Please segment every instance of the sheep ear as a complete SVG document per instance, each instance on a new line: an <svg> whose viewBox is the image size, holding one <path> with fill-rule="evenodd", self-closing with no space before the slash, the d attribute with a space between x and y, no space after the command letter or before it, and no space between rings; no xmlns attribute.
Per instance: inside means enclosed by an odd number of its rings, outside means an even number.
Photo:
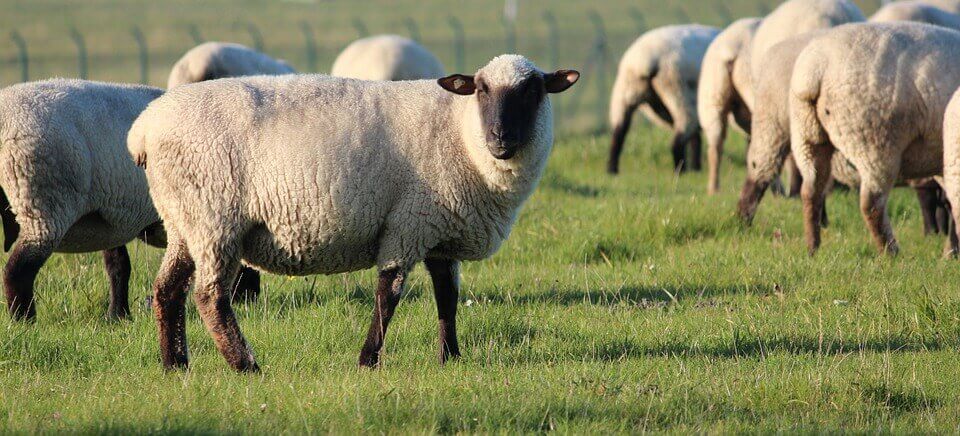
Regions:
<svg viewBox="0 0 960 436"><path fill-rule="evenodd" d="M458 74L448 76L438 79L437 83L444 89L450 92L461 95L472 95L476 90L476 85L473 76Z"/></svg>
<svg viewBox="0 0 960 436"><path fill-rule="evenodd" d="M545 88L548 93L559 93L564 91L577 82L580 77L580 73L575 70L559 70L553 73L548 73L544 75L545 84Z"/></svg>

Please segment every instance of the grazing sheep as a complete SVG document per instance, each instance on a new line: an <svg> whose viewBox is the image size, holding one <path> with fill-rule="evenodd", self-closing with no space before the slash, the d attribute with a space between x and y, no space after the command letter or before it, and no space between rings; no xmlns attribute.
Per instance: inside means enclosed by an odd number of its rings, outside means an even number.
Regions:
<svg viewBox="0 0 960 436"><path fill-rule="evenodd" d="M922 2L941 9L954 14L960 14L960 0L925 0Z"/></svg>
<svg viewBox="0 0 960 436"><path fill-rule="evenodd" d="M950 97L960 84L960 33L937 26L906 22L855 24L840 27L814 39L797 59L790 89L791 142L793 153L804 180L801 194L804 205L805 232L809 251L812 255L820 245L820 216L831 171L830 160L836 150L851 161L860 176L860 205L862 214L881 252L895 254L899 251L886 210L889 193L899 179L913 179L940 175L943 167L942 131L944 112Z"/></svg>
<svg viewBox="0 0 960 436"><path fill-rule="evenodd" d="M708 194L715 194L719 189L719 170L729 118L745 133L749 135L751 128L751 112L747 102L747 95L752 100L748 57L750 44L754 33L761 22L760 18L744 18L732 23L715 38L706 51L702 63L697 94L697 115L707 140L708 158Z"/></svg>
<svg viewBox="0 0 960 436"><path fill-rule="evenodd" d="M11 86L0 91L0 207L5 239L4 250L8 250L19 240L7 262L4 274L6 300L11 314L17 321L35 318L33 293L36 274L54 251L72 253L102 251L110 283L109 317L120 318L128 316L128 284L131 268L125 244L139 237L151 245L162 246L166 243L163 228L150 198L144 172L134 164L126 148L127 133L134 120L148 104L163 93L161 89L143 86L113 84L76 80L55 79ZM259 277L247 276L248 281L240 285L244 289Z"/></svg>
<svg viewBox="0 0 960 436"><path fill-rule="evenodd" d="M368 80L386 80L391 81L406 80L435 79L445 76L444 66L430 51L415 41L398 35L379 35L360 39L350 44L338 55L331 69L331 75L341 77Z"/></svg>
<svg viewBox="0 0 960 436"><path fill-rule="evenodd" d="M384 335L412 267L423 260L433 280L440 318L441 361L459 354L455 325L460 260L480 260L493 254L508 235L519 210L539 180L553 142L551 106L546 94L564 91L580 78L576 71L541 72L528 60L515 54L496 57L473 76L453 75L434 81L365 81L314 75L228 79L175 89L153 103L133 125L127 142L132 155L146 166L150 191L167 228L169 246L154 287L163 363L167 368L187 366L184 320L185 278L196 268L195 300L202 318L227 362L236 370L257 370L257 364L238 326L225 291L242 259L262 269L290 275L329 274L378 267L379 276L373 320L359 359L360 366L378 366Z"/></svg>
<svg viewBox="0 0 960 436"><path fill-rule="evenodd" d="M700 127L697 116L697 84L699 79L701 63L708 46L719 33L719 29L700 25L664 26L645 33L630 46L621 59L610 102L610 119L612 130L611 148L607 169L610 174L619 173L619 160L634 111L639 107L651 121L674 132L672 148L675 169L685 171L689 165L695 170L700 170L701 157ZM688 162L686 149L689 145L692 155Z"/></svg>
<svg viewBox="0 0 960 436"><path fill-rule="evenodd" d="M760 73L760 69L764 64L763 59L769 48L790 37L816 30L834 27L845 23L865 21L865 17L857 6L849 0L790 0L783 3L766 17L755 33L751 50L751 77L757 77Z"/></svg>
<svg viewBox="0 0 960 436"><path fill-rule="evenodd" d="M167 89L171 89L179 85L221 78L254 75L273 75L292 74L297 72L285 61L275 59L251 48L235 43L213 42L207 42L194 47L181 57L175 64L168 79Z"/></svg>
<svg viewBox="0 0 960 436"><path fill-rule="evenodd" d="M870 22L885 22L908 21L921 22L944 27L950 28L955 30L960 29L960 15L946 11L942 9L920 1L902 1L888 4L878 10L875 14L870 17Z"/></svg>

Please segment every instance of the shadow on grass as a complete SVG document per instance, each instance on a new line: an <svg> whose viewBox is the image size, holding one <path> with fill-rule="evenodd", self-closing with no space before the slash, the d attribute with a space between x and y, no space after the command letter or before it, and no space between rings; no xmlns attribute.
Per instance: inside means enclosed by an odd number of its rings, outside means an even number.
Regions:
<svg viewBox="0 0 960 436"><path fill-rule="evenodd" d="M519 295L484 293L474 293L470 295L482 303L522 305L557 305L564 306L587 305L612 306L633 305L643 308L651 308L692 300L701 300L731 295L744 294L767 295L761 286L755 285L729 285L670 285L645 287L641 286L630 286L613 290L566 290L558 292L527 293Z"/></svg>
<svg viewBox="0 0 960 436"><path fill-rule="evenodd" d="M584 198L598 198L604 191L600 188L581 183L575 182L555 172L545 175L540 185L545 188Z"/></svg>

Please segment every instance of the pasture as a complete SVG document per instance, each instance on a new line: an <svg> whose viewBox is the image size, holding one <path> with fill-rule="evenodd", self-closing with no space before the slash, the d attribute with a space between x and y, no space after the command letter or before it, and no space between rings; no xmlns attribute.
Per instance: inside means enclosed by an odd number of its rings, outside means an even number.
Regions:
<svg viewBox="0 0 960 436"><path fill-rule="evenodd" d="M604 173L609 134L594 131L606 100L595 77L578 84L583 97L563 96L560 105L582 105L558 121L558 136L546 173L502 249L489 261L464 263L458 323L463 357L442 367L437 362L437 312L424 268L417 268L387 336L382 370L358 370L356 360L373 303L374 272L296 278L266 275L260 301L236 305L240 322L264 372L240 376L228 368L188 302L189 372L164 373L160 366L155 322L146 300L163 251L132 243L131 321L105 321L107 282L100 255L54 255L37 278L37 322L22 325L0 315L0 432L327 433L563 432L568 433L838 431L883 432L960 432L960 263L940 258L942 238L924 235L913 191L895 190L889 211L903 251L898 258L879 258L860 217L855 192L835 192L826 202L831 221L816 257L806 255L799 200L767 196L751 228L741 225L733 213L745 171L743 138L734 134L723 169L721 194L707 197L705 172L677 176L671 169L668 133L641 122L631 131L617 178ZM248 41L234 20L257 20L267 50L305 69L301 38L290 23L316 18L320 70L325 70L337 49L357 35L349 20L362 15L371 32L404 30L395 10L412 10L425 43L452 69L447 28L425 25L449 15L450 2L235 2L177 2L162 7L146 1L6 2L0 26L18 29L31 44L32 78L73 74L77 59L65 28L86 27L90 79L138 81L136 54L128 28L140 25L157 54L150 60L149 83L162 84L172 60L193 44L185 27L193 19L209 38ZM591 25L584 17L592 7L604 17L610 42L606 75L636 31L625 1L588 3L562 0L549 3L564 29L560 65L583 69L590 52ZM468 31L467 65L476 65L501 51L502 33L483 40L483 28L499 31L500 2L455 3ZM549 68L543 37L525 39L519 32L518 48ZM635 2L651 25L668 23L672 18L654 1ZM16 57L8 46L0 74L3 85L17 81ZM711 24L710 1L684 2L688 14ZM539 25L542 8L522 3L520 13ZM755 3L729 2L734 15L745 15Z"/></svg>

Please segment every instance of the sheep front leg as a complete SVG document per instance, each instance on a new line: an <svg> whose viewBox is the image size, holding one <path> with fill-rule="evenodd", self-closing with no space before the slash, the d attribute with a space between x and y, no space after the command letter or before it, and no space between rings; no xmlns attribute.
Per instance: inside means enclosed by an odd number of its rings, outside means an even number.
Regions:
<svg viewBox="0 0 960 436"><path fill-rule="evenodd" d="M240 372L259 372L259 367L252 352L241 332L231 305L231 291L240 267L240 262L233 249L223 248L197 256L196 286L194 298L199 313L209 333L213 338L218 349L231 367Z"/></svg>
<svg viewBox="0 0 960 436"><path fill-rule="evenodd" d="M893 234L892 228L887 211L887 204L892 184L882 184L869 180L864 180L861 185L860 192L860 206L862 215L874 239L879 251L883 254L897 255L899 249L898 244Z"/></svg>
<svg viewBox="0 0 960 436"><path fill-rule="evenodd" d="M34 283L40 269L53 252L52 244L35 243L24 240L16 246L8 259L4 273L5 294L9 311L13 319L19 321L32 321L36 316L34 300Z"/></svg>
<svg viewBox="0 0 960 436"><path fill-rule="evenodd" d="M454 260L426 259L425 264L431 276L438 309L440 354L439 359L441 364L445 363L448 359L460 357L456 328L456 318L459 293L459 262Z"/></svg>
<svg viewBox="0 0 960 436"><path fill-rule="evenodd" d="M624 144L632 122L633 115L638 105L629 105L623 109L622 120L618 123L614 125L612 131L611 144L607 166L607 172L614 175L619 173L619 162L623 150Z"/></svg>
<svg viewBox="0 0 960 436"><path fill-rule="evenodd" d="M686 149L687 141L685 141L682 134L676 134L673 138L671 148L674 164L674 172L682 173L686 171L688 166L687 162Z"/></svg>
<svg viewBox="0 0 960 436"><path fill-rule="evenodd" d="M380 271L375 297L375 303L372 320L369 328L366 340L362 348L359 359L359 366L373 368L380 365L380 355L387 328L402 295L406 279L407 271L401 267L396 267Z"/></svg>
<svg viewBox="0 0 960 436"><path fill-rule="evenodd" d="M120 246L115 248L106 250L102 252L106 270L110 283L110 295L108 311L108 318L113 319L126 319L129 315L128 294L131 271L130 259L127 250L125 246Z"/></svg>
<svg viewBox="0 0 960 436"><path fill-rule="evenodd" d="M162 362L165 369L186 368L188 364L188 352L186 338L185 315L185 302L191 278L195 269L195 265L186 248L182 242L174 242L169 245L165 254L157 277L154 283L154 293L153 304L158 327Z"/></svg>
<svg viewBox="0 0 960 436"><path fill-rule="evenodd" d="M690 162L692 170L698 172L702 170L702 140L700 132L698 131L692 135L688 141L691 153Z"/></svg>

